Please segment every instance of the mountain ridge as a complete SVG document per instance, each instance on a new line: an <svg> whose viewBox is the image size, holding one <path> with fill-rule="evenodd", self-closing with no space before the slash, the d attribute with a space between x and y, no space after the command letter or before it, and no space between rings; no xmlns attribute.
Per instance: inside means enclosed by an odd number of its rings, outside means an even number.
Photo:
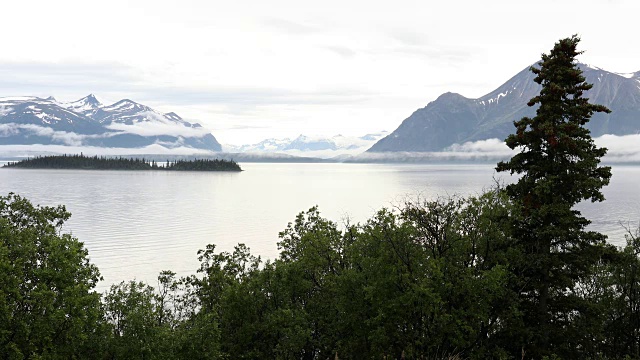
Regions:
<svg viewBox="0 0 640 360"><path fill-rule="evenodd" d="M109 105L102 104L92 93L80 99L69 102L58 102L54 97L42 98L30 96L0 98L0 145L53 144L61 145L136 148L157 144L169 148L173 148L182 146L213 151L221 151L221 146L212 134L198 123L187 122L173 112L164 114L144 105L128 99L123 99Z"/></svg>
<svg viewBox="0 0 640 360"><path fill-rule="evenodd" d="M418 109L402 122L398 128L372 146L367 152L395 152L402 151L421 152L442 151L453 145L494 138L503 139L514 131L513 122L525 116L535 116L536 107L527 107L527 102L539 93L541 86L533 81L535 75L529 70L530 66L519 72L496 89L476 99L470 99L456 93L448 92L443 94L423 108ZM634 134L640 132L640 71L629 74L620 74L579 63L587 82L594 84L593 88L584 95L594 102L606 106L613 110L612 114L595 114L588 126L594 137L606 134L619 135Z"/></svg>

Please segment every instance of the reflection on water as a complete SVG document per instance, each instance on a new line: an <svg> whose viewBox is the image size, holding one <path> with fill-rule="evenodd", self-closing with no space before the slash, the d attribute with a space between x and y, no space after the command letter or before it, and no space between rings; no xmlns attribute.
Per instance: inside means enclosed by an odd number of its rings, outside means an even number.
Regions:
<svg viewBox="0 0 640 360"><path fill-rule="evenodd" d="M236 243L246 243L255 254L268 258L276 258L278 235L298 213L318 204L325 217L338 222L348 217L352 223L365 221L379 209L401 203L406 196L429 198L440 196L478 194L495 183L494 177L505 179L505 174L496 175L491 165L413 165L355 164L242 164L244 172L232 173L38 170L0 169L0 194L15 192L38 204L51 205L64 204L73 215L65 228L86 244L92 260L100 269L104 277L102 289L112 283L135 278L155 284L155 279L160 270L170 269L181 275L192 274L198 266L196 252L210 243L216 244L219 250L231 250ZM609 234L612 242L622 246L624 230L620 223L636 225L640 217L638 183L640 167L615 167L611 185L604 191L607 201L600 204L581 204L580 208L593 222L593 228Z"/></svg>

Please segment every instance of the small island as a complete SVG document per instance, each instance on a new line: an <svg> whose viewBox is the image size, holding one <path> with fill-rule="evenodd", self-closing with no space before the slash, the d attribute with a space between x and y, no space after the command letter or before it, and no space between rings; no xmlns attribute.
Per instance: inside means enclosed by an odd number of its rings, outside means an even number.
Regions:
<svg viewBox="0 0 640 360"><path fill-rule="evenodd" d="M111 157L98 156L70 155L40 156L19 161L6 163L3 167L8 168L45 169L71 169L94 170L152 170L175 171L242 171L239 165L232 160L216 159L203 159L166 161L165 163L159 163L154 160L148 161L143 158Z"/></svg>

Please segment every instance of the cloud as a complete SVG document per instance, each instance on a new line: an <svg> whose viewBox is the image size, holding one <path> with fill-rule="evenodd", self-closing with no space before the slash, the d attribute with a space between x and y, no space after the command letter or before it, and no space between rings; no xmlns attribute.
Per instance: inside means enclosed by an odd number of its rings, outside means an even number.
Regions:
<svg viewBox="0 0 640 360"><path fill-rule="evenodd" d="M174 123L165 118L161 115L151 111L139 113L150 121L143 121L132 124L113 123L107 126L108 129L144 136L153 136L166 135L186 137L201 137L211 133L208 130L202 127L194 128Z"/></svg>
<svg viewBox="0 0 640 360"><path fill-rule="evenodd" d="M404 45L413 46L422 46L428 44L428 37L421 33L411 31L399 30L391 31L389 35L394 39Z"/></svg>
<svg viewBox="0 0 640 360"><path fill-rule="evenodd" d="M465 161L494 162L507 160L517 152L512 150L500 139L494 138L485 140L452 145L440 152L398 152L366 153L343 159L347 161L386 162L419 162L442 161ZM640 163L640 134L626 135L624 136L606 135L593 139L597 146L605 147L609 150L603 159L604 163L614 164L619 163Z"/></svg>
<svg viewBox="0 0 640 360"><path fill-rule="evenodd" d="M262 21L263 24L276 30L287 34L298 35L303 35L315 33L320 32L320 29L313 26L279 18L267 18Z"/></svg>
<svg viewBox="0 0 640 360"><path fill-rule="evenodd" d="M499 139L490 139L453 145L444 151L440 152L409 152L363 153L354 155L354 151L348 150L334 152L326 151L290 151L279 153L245 153L239 154L245 159L253 158L257 159L270 158L296 158L294 156L328 158L334 157L334 161L355 162L403 162L410 163L433 162L469 162L492 163L509 159L515 152L511 150ZM159 143L140 148L110 148L83 146L77 142L81 139L95 135L81 135L53 130L32 125L27 125L19 127L12 127L7 124L0 124L0 138L20 128L28 129L36 134L46 136L55 136L65 145L0 145L0 155L10 157L32 156L37 154L50 153L66 154L83 152L88 155L117 155L162 154L187 155L200 154L205 155L214 153L210 151L181 146L173 148L174 144L169 144L171 148L166 147ZM609 151L605 157L603 162L612 164L621 163L640 163L640 134L623 136L607 135L595 139L596 145L609 147ZM234 147L227 149L233 151Z"/></svg>
<svg viewBox="0 0 640 360"><path fill-rule="evenodd" d="M635 163L640 162L640 134L633 134L624 136L610 135L604 135L593 139L595 144L600 147L605 147L609 150L602 161L610 163L633 162ZM460 157L463 154L478 154L489 155L497 157L511 156L516 152L508 148L502 140L496 138L472 142L467 142L463 144L454 144L443 151L444 154L455 154Z"/></svg>
<svg viewBox="0 0 640 360"><path fill-rule="evenodd" d="M606 147L608 151L604 158L604 162L612 162L616 163L625 162L631 162L636 163L640 162L640 134L635 134L633 135L626 135L622 136L610 135L604 135L594 139L596 144L601 147Z"/></svg>
<svg viewBox="0 0 640 360"><path fill-rule="evenodd" d="M158 144L153 144L140 148L109 148L84 146L50 145L35 144L31 145L0 145L0 155L4 157L14 158L27 157L42 154L77 154L82 153L89 156L98 155L142 155L147 154L170 155L211 155L217 153L202 149L196 149L185 146L168 148Z"/></svg>
<svg viewBox="0 0 640 360"><path fill-rule="evenodd" d="M122 92L135 86L141 79L138 72L133 68L123 64L111 62L93 63L75 62L59 63L37 62L0 62L0 75L3 80L0 84L0 91L12 95L21 95L15 92L32 95L54 95L59 96L65 93L87 94L97 89L101 92Z"/></svg>
<svg viewBox="0 0 640 360"><path fill-rule="evenodd" d="M20 132L20 126L16 124L12 123L7 123L9 124L0 124L0 137L6 137L19 134Z"/></svg>
<svg viewBox="0 0 640 360"><path fill-rule="evenodd" d="M89 138L96 138L109 136L108 134L102 135L83 135L72 132L60 131L56 131L48 127L45 127L32 124L22 124L8 123L6 124L0 124L0 138L17 135L24 131L32 135L51 138L52 141L61 143L65 145L74 146L78 146L82 145L83 141Z"/></svg>
<svg viewBox="0 0 640 360"><path fill-rule="evenodd" d="M609 150L602 160L607 163L621 163L625 162L636 163L640 162L640 134L619 136L615 135L604 135L593 139L595 144L600 147L605 147ZM509 149L501 139L490 139L473 142L467 142L463 144L454 144L443 151L443 154L453 154L457 156L464 156L464 154L485 155L489 155L495 157L511 157L516 151Z"/></svg>
<svg viewBox="0 0 640 360"><path fill-rule="evenodd" d="M489 162L493 163L498 161L507 160L509 156L488 153L456 152L393 152L371 153L366 152L353 157L343 158L342 161L349 162L378 162L382 163L387 162L425 163L436 162L478 162L485 163Z"/></svg>
<svg viewBox="0 0 640 360"><path fill-rule="evenodd" d="M233 113L245 113L249 110L264 106L283 105L329 105L360 104L380 95L376 92L356 87L340 87L311 90L290 89L259 85L242 86L194 83L188 83L179 79L170 81L156 74L150 75L144 71L121 63L111 62L86 63L82 62L51 63L41 62L0 62L0 96L32 95L45 98L51 95L62 101L71 101L91 93L98 94L100 98L116 101L122 98L130 98L136 101L169 108L167 111L175 111L172 107L201 105L208 107L215 105L224 106ZM331 51L350 57L349 48L333 47Z"/></svg>
<svg viewBox="0 0 640 360"><path fill-rule="evenodd" d="M314 91L304 91L273 88L259 88L215 87L208 88L198 87L168 87L161 91L144 95L149 99L160 102L184 105L204 105L219 104L231 106L236 105L261 106L266 105L299 105L304 104L321 105L357 103L369 100L378 94L374 92L352 88L339 88Z"/></svg>
<svg viewBox="0 0 640 360"><path fill-rule="evenodd" d="M219 126L218 129L229 130L239 130L258 129L268 129L271 127L267 125L262 125L234 124L230 124L232 125L223 126Z"/></svg>
<svg viewBox="0 0 640 360"><path fill-rule="evenodd" d="M453 63L471 62L474 56L474 52L470 50L466 50L454 48L422 46L398 46L390 49L390 52L415 56L422 57L431 62L448 62L446 63L455 62Z"/></svg>
<svg viewBox="0 0 640 360"><path fill-rule="evenodd" d="M345 58L349 58L354 57L357 53L356 51L348 47L342 46L326 46L325 48L331 51L332 52L337 54Z"/></svg>
<svg viewBox="0 0 640 360"><path fill-rule="evenodd" d="M445 149L444 152L449 153L476 153L493 154L501 156L509 156L513 155L514 151L507 147L505 143L501 140L496 138L484 140L473 142L466 142L462 144L454 144Z"/></svg>

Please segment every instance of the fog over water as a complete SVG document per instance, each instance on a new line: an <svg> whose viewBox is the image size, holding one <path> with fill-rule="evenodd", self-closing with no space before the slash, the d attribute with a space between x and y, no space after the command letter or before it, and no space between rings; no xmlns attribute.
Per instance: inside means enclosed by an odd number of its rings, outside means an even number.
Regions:
<svg viewBox="0 0 640 360"><path fill-rule="evenodd" d="M232 250L236 243L246 243L254 254L273 259L277 256L278 233L301 212L317 204L324 216L339 223L349 218L351 223L364 222L382 207L393 207L407 198L421 197L428 199L451 195L475 195L492 186L496 180L511 181L507 174L495 174L494 165L422 164L268 164L244 163L242 173L49 170L0 169L0 195L14 192L26 197L36 204L49 205L64 204L73 216L64 228L86 244L92 261L99 267L104 278L101 291L112 283L136 278L155 285L157 273L166 269L185 275L194 273L198 266L196 252L213 242L219 250ZM578 207L593 221L592 228L608 234L611 242L621 246L624 242L624 225L637 226L640 217L639 166L614 166L611 184L604 191L607 201L597 204L582 204Z"/></svg>

